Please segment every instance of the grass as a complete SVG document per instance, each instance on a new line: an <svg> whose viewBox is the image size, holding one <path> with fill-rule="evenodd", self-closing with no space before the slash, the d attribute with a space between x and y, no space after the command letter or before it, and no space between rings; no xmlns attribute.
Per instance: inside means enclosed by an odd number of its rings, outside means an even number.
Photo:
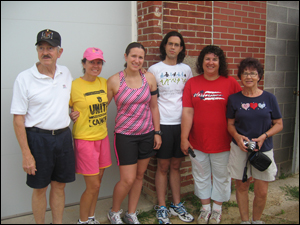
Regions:
<svg viewBox="0 0 300 225"><path fill-rule="evenodd" d="M281 174L279 177L279 179L285 179L292 176L292 174L288 174L282 173Z"/></svg>
<svg viewBox="0 0 300 225"><path fill-rule="evenodd" d="M149 219L150 221L151 219L156 217L156 210L152 209L152 210L145 212L143 211L138 214L138 218L141 223L149 223Z"/></svg>
<svg viewBox="0 0 300 225"><path fill-rule="evenodd" d="M253 182L251 184L250 182L248 193L249 191L254 192L254 182Z"/></svg>
<svg viewBox="0 0 300 225"><path fill-rule="evenodd" d="M191 213L197 213L199 212L202 205L200 199L195 195L191 193L191 194L186 195L182 200L183 201L187 202L185 203L190 203L194 208L193 212L192 209L188 208L187 205L189 204L185 204L187 211Z"/></svg>
<svg viewBox="0 0 300 225"><path fill-rule="evenodd" d="M238 204L234 201L230 201L226 202L223 202L223 207L227 209L230 207L238 207Z"/></svg>
<svg viewBox="0 0 300 225"><path fill-rule="evenodd" d="M285 185L285 187L280 187L281 189L285 191L287 195L292 197L293 198L297 199L299 202L299 186L295 186Z"/></svg>
<svg viewBox="0 0 300 225"><path fill-rule="evenodd" d="M285 211L283 210L281 210L281 212L277 214L274 215L277 216L285 214Z"/></svg>
<svg viewBox="0 0 300 225"><path fill-rule="evenodd" d="M201 201L200 200L197 196L192 193L189 194L182 198L182 202L186 202L185 205L187 211L191 213L194 217L198 215L201 207L202 207ZM153 209L144 213L143 211L138 214L139 221L144 224L158 224L158 221L156 217L156 210ZM278 224L296 224L296 222L287 220L288 219L281 218L276 216L280 216L287 213L282 209L279 213L274 216L270 216L266 215L263 216L263 220L270 223L270 221L275 222ZM285 187L279 187L283 190L286 191L287 195L288 195L299 200L299 187L295 186L291 186L285 185ZM238 207L238 204L234 201L229 201L227 202L223 202L223 206L224 210L228 210L229 207ZM254 189L254 183L250 183L249 191L253 191ZM167 205L170 205L170 201L167 201Z"/></svg>
<svg viewBox="0 0 300 225"><path fill-rule="evenodd" d="M273 216L268 215L264 215L262 216L262 220L268 224L268 223L271 224L299 224L295 221L290 221L286 219L282 218L279 218L275 216L279 216L283 214L282 212L277 215Z"/></svg>
<svg viewBox="0 0 300 225"><path fill-rule="evenodd" d="M192 194L189 194L183 198L182 201L185 201L186 203L185 205L188 212L195 214L199 213L200 210L202 206L201 201L196 195ZM227 202L223 202L223 207L227 209L230 207L238 207L238 204L234 201L229 201ZM192 209L188 207L189 204L194 208ZM213 201L214 200L210 201L213 202Z"/></svg>

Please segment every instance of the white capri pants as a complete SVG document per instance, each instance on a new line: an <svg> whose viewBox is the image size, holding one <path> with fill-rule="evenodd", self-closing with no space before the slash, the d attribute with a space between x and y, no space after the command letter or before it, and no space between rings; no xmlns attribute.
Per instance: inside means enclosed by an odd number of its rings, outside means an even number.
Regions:
<svg viewBox="0 0 300 225"><path fill-rule="evenodd" d="M192 173L194 180L194 192L197 197L201 199L208 199L210 198L216 201L222 202L230 200L231 190L231 178L229 175L227 168L228 160L230 152L229 151L218 153L210 154L204 153L200 151L195 149L195 155L196 155L195 159L200 162L203 170L203 176L200 171L192 161ZM211 180L211 176L213 176L213 180Z"/></svg>

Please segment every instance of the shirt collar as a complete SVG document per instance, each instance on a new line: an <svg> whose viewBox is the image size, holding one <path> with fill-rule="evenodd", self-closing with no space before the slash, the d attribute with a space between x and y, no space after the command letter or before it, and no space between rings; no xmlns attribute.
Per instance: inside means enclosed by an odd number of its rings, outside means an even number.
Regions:
<svg viewBox="0 0 300 225"><path fill-rule="evenodd" d="M37 63L35 63L31 70L33 75L37 78L43 79L50 78L52 78L48 76L40 73L38 70L37 65ZM62 71L62 70L60 65L56 64L56 69L55 73L54 78L59 75L64 73Z"/></svg>

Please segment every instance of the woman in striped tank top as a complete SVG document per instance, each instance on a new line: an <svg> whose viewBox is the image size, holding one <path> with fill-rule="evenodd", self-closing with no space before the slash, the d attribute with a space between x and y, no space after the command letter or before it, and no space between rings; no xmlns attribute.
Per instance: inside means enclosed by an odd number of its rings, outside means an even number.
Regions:
<svg viewBox="0 0 300 225"><path fill-rule="evenodd" d="M125 223L139 223L136 214L136 210L142 187L143 177L151 157L155 155L155 150L160 148L161 143L160 120L157 99L157 87L156 80L153 74L148 72L144 74L141 71L145 56L145 49L140 43L134 42L129 44L124 54L126 62L124 70L117 73L110 77L107 82L107 89L108 103L114 98L117 108L117 113L115 121L115 152L119 167L120 175L120 181L116 184L113 194L113 205L108 213L108 217L112 224L122 223L120 216L122 212L120 208L122 202L128 194L128 210L125 214L124 219Z"/></svg>

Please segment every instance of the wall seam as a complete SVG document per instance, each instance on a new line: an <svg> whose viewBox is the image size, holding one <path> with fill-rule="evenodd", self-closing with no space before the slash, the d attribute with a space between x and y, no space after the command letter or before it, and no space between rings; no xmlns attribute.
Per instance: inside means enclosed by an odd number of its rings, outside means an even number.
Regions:
<svg viewBox="0 0 300 225"><path fill-rule="evenodd" d="M211 30L212 28L211 36L212 34L211 43L213 46L213 42L214 36L213 38L214 30L214 1L212 1L212 23Z"/></svg>

